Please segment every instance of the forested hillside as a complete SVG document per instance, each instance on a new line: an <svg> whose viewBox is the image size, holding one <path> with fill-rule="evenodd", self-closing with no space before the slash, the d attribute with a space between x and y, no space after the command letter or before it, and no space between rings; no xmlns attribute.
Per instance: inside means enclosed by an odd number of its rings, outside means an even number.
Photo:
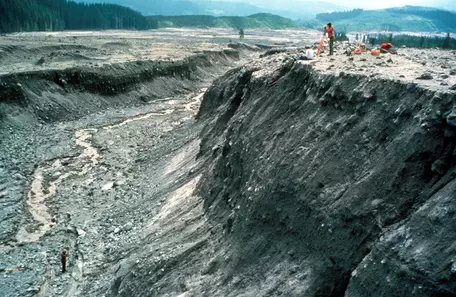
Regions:
<svg viewBox="0 0 456 297"><path fill-rule="evenodd" d="M321 28L324 23L331 22L336 26L336 29L348 32L377 31L383 31L424 32L456 32L456 12L426 7L410 6L403 6L405 7L376 10L366 10L356 9L351 11L337 12L317 14L315 22L303 21L301 24L312 27Z"/></svg>
<svg viewBox="0 0 456 297"><path fill-rule="evenodd" d="M456 30L456 13L452 11L448 11L437 9L424 7L404 6L406 7L388 9L389 12L401 14L405 16L410 15L414 15L428 19L433 20L440 22L445 26L452 29L452 30Z"/></svg>
<svg viewBox="0 0 456 297"><path fill-rule="evenodd" d="M212 27L227 27L239 29L242 28L263 28L280 29L297 27L298 25L293 20L276 15L264 13L260 13L245 17L231 16L227 16L217 17L205 15L168 16L149 16L148 18L150 22L158 23L158 27L197 27L201 28Z"/></svg>
<svg viewBox="0 0 456 297"><path fill-rule="evenodd" d="M90 4L76 3L72 1L62 0L22 0L18 1L6 0L0 0L0 32L4 33L24 31L47 31L70 30L109 29L148 29L153 25L148 22L146 18L139 13L131 9L117 5L107 4Z"/></svg>

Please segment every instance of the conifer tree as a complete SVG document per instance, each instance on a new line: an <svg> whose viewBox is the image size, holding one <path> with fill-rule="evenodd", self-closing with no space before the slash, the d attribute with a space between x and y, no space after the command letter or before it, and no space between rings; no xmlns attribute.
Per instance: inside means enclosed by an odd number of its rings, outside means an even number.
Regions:
<svg viewBox="0 0 456 297"><path fill-rule="evenodd" d="M450 37L450 33L448 32L446 37L443 43L442 48L445 49L450 49L451 38Z"/></svg>

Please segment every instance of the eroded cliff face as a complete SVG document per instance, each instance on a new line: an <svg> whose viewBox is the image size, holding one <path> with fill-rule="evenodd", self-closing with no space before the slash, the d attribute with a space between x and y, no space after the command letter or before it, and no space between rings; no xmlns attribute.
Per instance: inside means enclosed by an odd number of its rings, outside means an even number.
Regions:
<svg viewBox="0 0 456 297"><path fill-rule="evenodd" d="M454 92L440 92L415 84L344 73L326 74L314 70L311 65L298 64L284 55L275 55L233 70L220 79L206 92L197 119L205 122L199 156L206 159L207 167L198 186L198 192L204 199L205 208L211 224L224 226L216 258L218 268L211 271L215 279L221 280L210 296L405 296L411 294L418 296L449 296L456 293L454 259L456 252L454 238L455 185L451 171L444 176L435 176L431 171L431 164L439 155L443 138L441 114L450 109L455 99Z"/></svg>

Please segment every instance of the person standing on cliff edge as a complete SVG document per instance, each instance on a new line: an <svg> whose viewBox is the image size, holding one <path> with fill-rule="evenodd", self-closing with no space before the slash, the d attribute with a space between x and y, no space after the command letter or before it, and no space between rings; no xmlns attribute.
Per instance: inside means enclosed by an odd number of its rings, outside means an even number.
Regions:
<svg viewBox="0 0 456 297"><path fill-rule="evenodd" d="M328 35L327 36L329 39L329 43L330 51L329 55L333 55L334 51L334 45L335 37L334 28L331 23L328 23L328 24L324 26L324 33Z"/></svg>

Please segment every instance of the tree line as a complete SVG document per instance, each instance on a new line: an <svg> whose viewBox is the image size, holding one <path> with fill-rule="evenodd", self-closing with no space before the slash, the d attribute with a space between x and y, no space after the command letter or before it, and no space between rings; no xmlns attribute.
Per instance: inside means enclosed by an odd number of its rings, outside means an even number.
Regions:
<svg viewBox="0 0 456 297"><path fill-rule="evenodd" d="M346 19L354 18L360 15L363 11L363 9L354 9L354 10L339 12L324 13L320 13L316 15L316 19L321 21L324 22L333 22L341 20Z"/></svg>
<svg viewBox="0 0 456 297"><path fill-rule="evenodd" d="M67 30L118 29L132 29L143 30L152 28L156 28L156 24L148 20L138 12L123 6L110 4L90 4L78 3L66 0L0 0L0 32L4 33L30 31L56 31Z"/></svg>
<svg viewBox="0 0 456 297"><path fill-rule="evenodd" d="M156 22L160 28L169 27L199 27L203 28L222 27L227 27L234 28L238 30L242 28L244 29L249 28L260 28L262 27L275 29L292 28L299 26L295 22L289 19L276 15L264 13L259 13L244 17L240 16L219 16L219 17L207 15L193 15L171 16L147 16L148 20Z"/></svg>
<svg viewBox="0 0 456 297"><path fill-rule="evenodd" d="M436 48L449 49L456 50L456 39L451 37L449 32L445 37L431 36L418 36L403 34L396 35L390 34L370 34L366 35L356 34L355 39L363 42L372 46L383 43L388 42L392 44L397 47L403 46L419 48Z"/></svg>

